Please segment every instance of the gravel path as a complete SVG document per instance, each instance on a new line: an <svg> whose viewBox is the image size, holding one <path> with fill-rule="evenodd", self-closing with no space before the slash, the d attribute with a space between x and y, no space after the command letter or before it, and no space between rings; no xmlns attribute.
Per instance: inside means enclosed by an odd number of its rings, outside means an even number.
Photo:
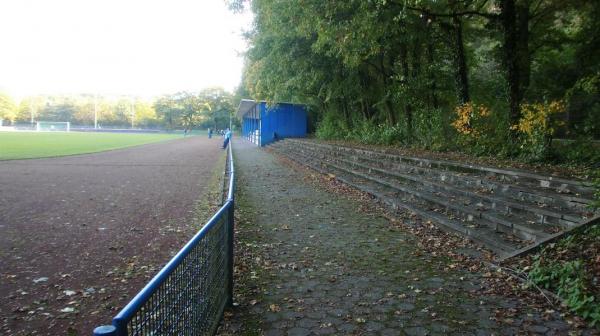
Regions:
<svg viewBox="0 0 600 336"><path fill-rule="evenodd" d="M0 161L0 317L0 335L89 335L95 325L109 323L112 317L198 229L194 211L198 200L206 193L207 182L214 172L221 153L219 138L210 140L200 137L189 138L94 154L44 159L9 161Z"/></svg>
<svg viewBox="0 0 600 336"><path fill-rule="evenodd" d="M238 244L243 252L238 259L237 308L228 314L220 335L243 334L288 335L458 335L567 334L570 328L557 312L549 311L542 312L523 306L517 299L494 295L485 297L477 294L485 285L482 274L459 269L449 258L432 255L419 248L413 235L376 214L362 211L360 202L341 197L305 182L303 174L282 164L269 153L239 140L234 147L238 176ZM520 313L499 322L494 317L498 308Z"/></svg>

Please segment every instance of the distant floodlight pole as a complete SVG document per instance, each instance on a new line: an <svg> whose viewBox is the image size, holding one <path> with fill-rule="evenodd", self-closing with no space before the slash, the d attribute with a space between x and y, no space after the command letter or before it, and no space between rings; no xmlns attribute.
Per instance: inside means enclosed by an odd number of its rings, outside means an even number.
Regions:
<svg viewBox="0 0 600 336"><path fill-rule="evenodd" d="M97 129L98 127L97 121L98 123L97 114L97 92L94 96L94 129Z"/></svg>
<svg viewBox="0 0 600 336"><path fill-rule="evenodd" d="M30 123L33 124L34 124L34 104L33 99L30 106L30 116L31 118Z"/></svg>
<svg viewBox="0 0 600 336"><path fill-rule="evenodd" d="M135 112L134 101L132 98L131 103L131 127L133 130L134 126L134 120Z"/></svg>

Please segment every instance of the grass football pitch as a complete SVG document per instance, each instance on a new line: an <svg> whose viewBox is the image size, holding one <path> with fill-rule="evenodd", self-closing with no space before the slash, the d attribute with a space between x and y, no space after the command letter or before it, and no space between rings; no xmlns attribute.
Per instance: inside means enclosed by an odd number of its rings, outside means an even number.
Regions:
<svg viewBox="0 0 600 336"><path fill-rule="evenodd" d="M182 134L143 134L109 133L61 132L0 132L0 160L5 160L35 158L49 157L90 153L122 148L178 138L182 138Z"/></svg>

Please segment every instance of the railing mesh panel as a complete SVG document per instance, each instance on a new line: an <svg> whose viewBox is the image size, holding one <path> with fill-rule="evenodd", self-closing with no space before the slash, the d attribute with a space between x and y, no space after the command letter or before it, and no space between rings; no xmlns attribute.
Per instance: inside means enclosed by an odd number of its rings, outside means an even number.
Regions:
<svg viewBox="0 0 600 336"><path fill-rule="evenodd" d="M145 304L133 315L127 326L127 334L132 336L143 335L161 336L172 335L190 336L203 335L211 335L217 327L227 300L228 282L228 229L229 211L225 211L218 221L204 237L190 252L147 300Z"/></svg>

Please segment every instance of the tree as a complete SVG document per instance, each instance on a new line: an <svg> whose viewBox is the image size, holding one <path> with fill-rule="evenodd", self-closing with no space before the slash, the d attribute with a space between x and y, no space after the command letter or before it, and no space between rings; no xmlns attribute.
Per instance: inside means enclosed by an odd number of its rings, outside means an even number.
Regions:
<svg viewBox="0 0 600 336"><path fill-rule="evenodd" d="M154 108L158 116L163 119L169 129L173 129L179 127L189 130L196 127L208 127L224 129L229 126L230 119L234 112L232 101L232 95L220 88L207 88L197 93L187 92L179 92L175 94L162 96L154 104Z"/></svg>
<svg viewBox="0 0 600 336"><path fill-rule="evenodd" d="M301 102L308 105L317 122L317 133L322 136L372 142L392 142L432 146L432 133L439 147L457 146L459 142L452 124L458 107L475 104L490 112L490 132L485 133L478 151L498 152L505 143L520 141L511 129L521 118L522 104L564 99L569 99L568 116L570 128L583 124L581 120L595 120L592 112L600 105L597 96L598 61L593 61L598 50L598 4L582 0L566 1L552 0L359 0L337 1L298 0L286 1L263 0L233 0L229 2L236 11L249 5L256 16L253 29L248 35L250 47L246 55L244 82L245 97L275 101ZM508 148L505 153L515 152Z"/></svg>
<svg viewBox="0 0 600 336"><path fill-rule="evenodd" d="M164 95L156 100L153 105L154 108L159 118L161 118L167 129L174 129L178 125L179 115L179 111L176 107L176 102L168 95Z"/></svg>
<svg viewBox="0 0 600 336"><path fill-rule="evenodd" d="M38 121L40 112L45 108L46 102L46 98L42 96L30 96L22 99L19 105L15 121L21 123L34 123Z"/></svg>
<svg viewBox="0 0 600 336"><path fill-rule="evenodd" d="M233 118L234 110L232 100L232 95L228 93L221 88L208 88L198 92L198 97L202 103L201 108L201 112L203 116L202 123L205 127L210 127L214 129L224 129L229 127L230 122Z"/></svg>
<svg viewBox="0 0 600 336"><path fill-rule="evenodd" d="M17 107L15 103L11 97L7 93L0 92L0 117L3 121L2 125L6 125L7 123L11 123L15 121L17 114Z"/></svg>
<svg viewBox="0 0 600 336"><path fill-rule="evenodd" d="M135 119L138 126L145 128L150 128L159 126L160 122L157 115L156 111L151 103L139 100L136 100L134 105L135 115Z"/></svg>

